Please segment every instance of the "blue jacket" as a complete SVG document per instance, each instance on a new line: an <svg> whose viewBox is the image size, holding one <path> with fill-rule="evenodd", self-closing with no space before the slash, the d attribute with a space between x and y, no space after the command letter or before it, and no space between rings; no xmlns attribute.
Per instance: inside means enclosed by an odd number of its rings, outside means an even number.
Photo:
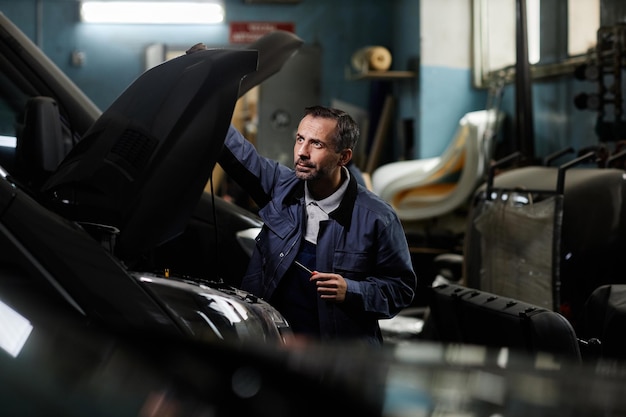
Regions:
<svg viewBox="0 0 626 417"><path fill-rule="evenodd" d="M330 220L321 223L317 243L316 270L341 274L347 281L347 299L341 304L318 299L320 330L323 339L364 338L376 345L382 341L378 320L394 317L401 309L409 306L414 296L416 280L404 231L395 212L388 204L360 185L351 177L348 189L339 207L330 214ZM241 288L268 301L295 258L304 236L305 219L304 196L304 181L298 179L292 169L259 155L253 145L231 126L219 162L228 175L246 189L259 207L259 214L264 223L262 230L256 239L257 243Z"/></svg>

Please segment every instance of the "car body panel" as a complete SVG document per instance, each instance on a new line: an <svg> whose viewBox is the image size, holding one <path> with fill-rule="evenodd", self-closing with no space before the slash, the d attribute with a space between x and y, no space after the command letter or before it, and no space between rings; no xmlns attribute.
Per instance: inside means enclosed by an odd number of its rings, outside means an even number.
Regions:
<svg viewBox="0 0 626 417"><path fill-rule="evenodd" d="M287 335L290 331L288 324L268 303L248 293L228 285L218 286L212 282L203 283L197 280L172 279L146 274L138 274L138 278L144 288L155 293L155 299L160 300L165 308L171 311L173 317L197 339L208 340L227 340L245 342L249 341L253 342L279 340Z"/></svg>
<svg viewBox="0 0 626 417"><path fill-rule="evenodd" d="M43 192L51 196L57 210L76 220L109 225L119 229L116 245L116 254L128 260L182 233L212 171L232 117L241 79L247 74L256 70L258 52L249 50L226 50L215 49L200 51L175 58L145 72L107 109L65 159L43 187Z"/></svg>

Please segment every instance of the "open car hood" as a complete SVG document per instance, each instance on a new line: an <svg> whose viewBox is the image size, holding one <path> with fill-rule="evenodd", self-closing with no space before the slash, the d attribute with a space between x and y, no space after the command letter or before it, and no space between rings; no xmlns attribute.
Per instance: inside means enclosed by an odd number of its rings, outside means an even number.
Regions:
<svg viewBox="0 0 626 417"><path fill-rule="evenodd" d="M105 111L63 161L42 188L53 209L68 218L84 224L103 226L108 230L115 230L115 253L124 260L130 260L183 232L191 214L201 195L213 169L228 129L236 101L245 92L277 71L303 42L294 35L286 32L274 33L245 49L215 49L203 50L175 58L145 72Z"/></svg>

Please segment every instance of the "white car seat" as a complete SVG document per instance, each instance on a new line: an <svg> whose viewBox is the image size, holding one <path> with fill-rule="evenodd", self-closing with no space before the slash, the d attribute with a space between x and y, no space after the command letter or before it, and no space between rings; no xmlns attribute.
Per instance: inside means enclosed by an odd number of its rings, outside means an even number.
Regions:
<svg viewBox="0 0 626 417"><path fill-rule="evenodd" d="M400 161L386 164L376 169L372 175L372 190L386 201L390 202L397 212L401 220L420 220L446 214L463 204L472 194L486 172L494 146L493 139L496 130L504 118L504 114L495 110L483 110L467 113L460 121L455 138L440 156L422 159Z"/></svg>

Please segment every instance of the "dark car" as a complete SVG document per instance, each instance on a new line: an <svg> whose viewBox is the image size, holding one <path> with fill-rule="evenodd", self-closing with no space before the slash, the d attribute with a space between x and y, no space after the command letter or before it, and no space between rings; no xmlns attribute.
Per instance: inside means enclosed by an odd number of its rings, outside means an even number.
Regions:
<svg viewBox="0 0 626 417"><path fill-rule="evenodd" d="M236 288L248 256L246 241L261 223L254 215L203 192L220 149L238 96L274 71L302 44L293 34L275 33L247 49L212 49L178 57L143 73L129 86L107 110L102 112L14 25L0 13L0 133L4 141L0 156L0 300L10 305L9 293L43 291L63 300L80 317L95 325L129 333L179 334L202 340L259 341L281 343L291 330L280 313L264 301ZM263 52L274 61L258 72L260 49L277 47L283 54Z"/></svg>

